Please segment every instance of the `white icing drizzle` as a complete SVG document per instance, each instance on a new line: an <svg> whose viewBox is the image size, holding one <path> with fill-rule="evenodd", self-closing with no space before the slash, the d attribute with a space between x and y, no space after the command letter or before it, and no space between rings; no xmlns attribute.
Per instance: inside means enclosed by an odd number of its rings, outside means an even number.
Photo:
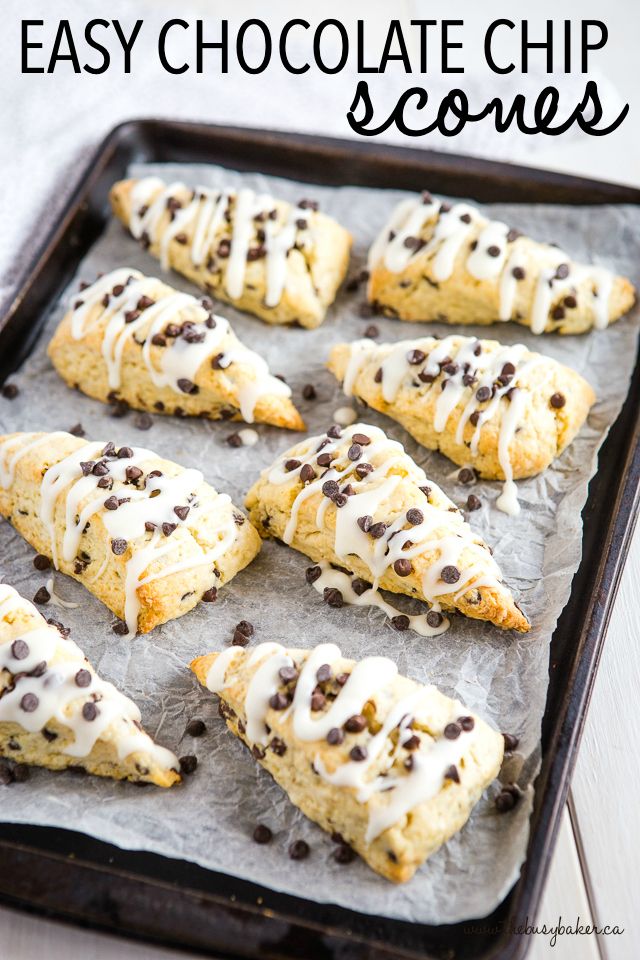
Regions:
<svg viewBox="0 0 640 960"><path fill-rule="evenodd" d="M511 231L503 222L486 219L477 208L465 203L441 204L427 196L427 202L422 196L401 201L370 249L368 263L371 272L381 261L387 270L396 273L404 271L416 256L429 256L432 279L438 283L450 279L460 252L467 243L470 251L465 260L465 268L476 280L497 280L499 292L499 320L522 319L513 315L519 280L513 272L533 270L532 258L527 259L517 231ZM546 244L540 251L541 261L529 315L529 324L533 333L540 334L546 329L552 307L558 306L562 292L582 284L593 316L593 324L596 329L605 329L609 323L609 303L614 281L613 272L601 267L574 264L564 251ZM555 277L555 270L560 263L569 266L569 277ZM429 241L422 240L421 234L432 221L433 226ZM474 241L468 244L471 233L477 234Z"/></svg>
<svg viewBox="0 0 640 960"><path fill-rule="evenodd" d="M519 425L525 420L529 396L527 391L518 387L523 375L536 365L544 370L545 358L528 352L524 345L501 346L496 350L489 350L477 339L452 335L441 340L430 337L397 343L381 362L383 399L388 403L393 403L402 387L415 380L422 373L434 378L430 384L420 383L426 401L435 397L434 429L438 434L444 431L451 416L461 403L466 401L458 420L455 439L458 444L463 444L465 427L474 413L479 415L470 445L471 455L477 456L482 427L499 413L498 458L505 476L504 491L495 504L505 512L515 516L519 511L509 447ZM358 376L366 363L374 359L379 350L385 348L362 339L350 345L350 354L342 388L347 396L352 396ZM455 372L441 372L441 365L447 358L456 364ZM419 364L409 363L409 357L417 351L427 355ZM491 391L489 402L478 400L478 391L484 388ZM506 364L511 364L515 371L506 378L501 374ZM466 385L463 378L470 373L474 376L473 384ZM446 389L442 389L443 376L447 380Z"/></svg>
<svg viewBox="0 0 640 960"><path fill-rule="evenodd" d="M333 480L341 490L349 484L353 491L339 508L323 493L315 521L318 529L324 529L326 511L331 508L335 513L334 551L339 558L359 557L369 569L375 591L386 570L398 560L410 560L427 552L435 554L422 579L423 596L437 612L440 608L438 600L447 595L461 595L476 585L481 569L486 583L496 584L502 579L499 569L486 549L478 543L471 529L457 511L448 515L449 522L455 525L455 533L442 535L443 512L421 495L414 506L421 512L410 522L405 511L399 514L393 512L393 493L401 478L392 472L397 463L417 487L426 486L437 489L421 468L407 457L401 444L391 440L377 427L366 424L355 424L344 429L338 439L319 436L310 438L292 454L299 465L289 471L284 466L292 457L291 450L263 474L272 485L299 483L301 470L307 463L316 469L316 479L306 483L295 497L283 538L286 543L291 543L296 531L300 507L305 500L322 492L323 484ZM357 519L366 516L386 525L383 535L376 539L361 528ZM355 462L347 457L354 434L365 434L370 441ZM439 577L445 567L457 567L459 576L455 583L447 583ZM317 470L318 453L335 455L329 468ZM355 472L358 463L370 463L374 468L361 479ZM468 559L461 565L460 558L464 551ZM477 557L477 564L469 565L470 557Z"/></svg>
<svg viewBox="0 0 640 960"><path fill-rule="evenodd" d="M223 342L233 336L232 348L226 350L223 365L226 370L232 362L249 368L252 377L245 383L236 384L230 379L228 385L237 392L240 411L246 422L253 422L257 401L264 396L291 397L291 390L283 381L271 375L264 359L237 341L228 321L219 315L212 315L202 302L190 295L174 291L158 294L158 279L144 276L134 269L121 268L101 278L70 300L72 337L80 341L99 323L104 325L101 352L107 367L109 386L115 390L121 386L123 352L130 338L143 337L142 357L152 382L159 388L169 387L178 394L185 395L181 385L196 384L198 371L220 353ZM189 328L175 337L165 337L165 346L153 348L153 337L163 334L170 323L181 328L185 322ZM148 307L137 309L142 297L153 301ZM152 347L160 358L159 369L154 363ZM108 297L108 305L104 306L104 297ZM122 286L122 292L114 294Z"/></svg>
<svg viewBox="0 0 640 960"><path fill-rule="evenodd" d="M180 554L180 548L173 539L162 532L163 524L192 527L202 509L197 499L197 492L204 480L200 470L179 468L177 475L147 476L158 456L143 448L132 448L130 457L118 457L102 442L86 443L45 471L40 488L39 516L49 535L51 555L56 569L60 564L56 526L56 511L62 497L65 520L60 559L71 564L78 555L85 526L95 514L99 514L111 540L124 540L131 549L131 556L126 562L125 591L125 619L129 636L136 632L140 604L138 589L145 584L206 564L213 564L235 541L236 531L231 500L226 494L217 494L212 504L207 504L207 514L215 513L219 523L215 545L197 555L162 567L155 572L145 573L155 562L170 554ZM106 462L113 489L98 487L101 476L90 472L84 475L81 463ZM127 470L141 470L140 483L128 483ZM175 512L174 507L188 507L188 514L183 520ZM105 507L105 501L124 500L113 511ZM50 441L56 436L68 437L68 434L44 435L39 442ZM147 529L146 523L156 525L152 533ZM3 451L0 445L0 464Z"/></svg>
<svg viewBox="0 0 640 960"><path fill-rule="evenodd" d="M307 223L309 211L302 206L289 206L284 216L269 217L271 213L278 210L277 200L267 194L257 194L249 189L216 191L200 186L194 191L188 204L173 210L173 219L160 232L160 222L170 200L189 189L182 183L165 184L156 178L142 178L133 187L130 231L138 239L147 236L151 243L159 241L161 265L168 270L171 242L180 234L192 229L190 256L195 266L201 266L207 259L225 216L229 217L232 229L224 284L227 293L232 300L241 298L245 284L246 266L250 248L258 246L256 223L264 232L263 249L266 280L265 304L273 308L279 303L286 287L288 253L297 245L307 248L313 245L313 233L300 223Z"/></svg>
<svg viewBox="0 0 640 960"><path fill-rule="evenodd" d="M19 463L24 457L43 443L67 435L59 432L48 434L17 434L6 439L0 443L0 486L8 490L13 484L17 467Z"/></svg>
<svg viewBox="0 0 640 960"><path fill-rule="evenodd" d="M345 603L357 606L373 606L381 610L391 619L399 615L400 611L385 601L378 590L372 587L360 593L356 592L353 587L353 577L340 570L333 569L325 560L318 564L321 569L322 573L312 584L315 590L322 595L327 587L339 590ZM406 615L411 630L424 637L433 637L443 633L450 627L450 622L446 617L442 617L442 621L439 626L429 626L424 613L419 615Z"/></svg>
<svg viewBox="0 0 640 960"><path fill-rule="evenodd" d="M31 733L40 732L54 719L73 733L73 740L59 749L66 754L76 758L86 758L108 728L114 727L109 741L115 745L120 763L134 753L146 753L157 766L178 769L177 757L168 750L155 744L140 727L141 715L136 705L108 682L98 676L75 643L61 635L55 627L48 625L40 614L12 588L0 583L0 628L8 613L22 610L31 619L31 627L18 637L0 644L0 673L7 671L12 682L0 690L0 722L14 722ZM80 686L75 680L80 669L91 676L88 685ZM89 704L96 708L94 719L86 719L82 710ZM20 658L15 657L16 641L20 641ZM25 709L25 696L30 702Z"/></svg>
<svg viewBox="0 0 640 960"><path fill-rule="evenodd" d="M474 748L476 735L474 722L470 731L462 729L457 739L446 739L443 728L464 714L464 708L456 701L451 701L451 709L440 733L432 735L420 730L418 748L411 751L412 765L409 771L398 762L407 752L403 746L417 735L411 724L415 715L425 708L435 691L432 686L420 686L397 702L391 700L391 689L398 672L395 662L385 657L368 657L355 664L347 680L326 710L311 711L311 699L318 682L317 670L326 663L335 672L342 656L339 647L328 642L311 650L302 663L292 702L288 709L270 715L270 725L291 720L293 735L301 742L314 742L326 739L329 730L342 728L348 719L361 714L367 702L376 700L379 713L391 701L377 734L365 733L358 742L366 752L362 760L346 760L330 771L318 754L313 760L314 769L323 779L337 787L354 791L357 801L368 806L367 843L374 840L411 810L437 795L444 785L450 767L455 764L460 782L464 781L464 769L459 761ZM268 742L265 726L271 698L281 684L278 671L284 666L296 666L291 654L278 644L263 644L245 661L250 668L258 659L261 663L249 682L244 704L246 716L246 738L250 744ZM232 649L221 653L209 671L207 687L222 695L229 684L225 678L236 651ZM395 745L390 738L396 729L398 733ZM246 654L241 650L240 669Z"/></svg>

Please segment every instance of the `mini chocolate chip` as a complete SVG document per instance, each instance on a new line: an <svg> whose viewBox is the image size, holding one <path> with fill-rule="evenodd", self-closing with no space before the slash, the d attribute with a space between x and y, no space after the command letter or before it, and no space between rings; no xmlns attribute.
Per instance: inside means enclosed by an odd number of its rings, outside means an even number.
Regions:
<svg viewBox="0 0 640 960"><path fill-rule="evenodd" d="M363 479L369 474L373 471L373 467L370 463L362 462L355 467L355 474L359 479Z"/></svg>
<svg viewBox="0 0 640 960"><path fill-rule="evenodd" d="M182 392L186 394L194 395L199 392L199 388L192 381L187 378L179 378L177 381L177 385Z"/></svg>
<svg viewBox="0 0 640 960"><path fill-rule="evenodd" d="M87 722L91 722L97 718L99 712L94 702L90 701L83 705L82 712L82 716Z"/></svg>
<svg viewBox="0 0 640 960"><path fill-rule="evenodd" d="M190 511L190 507L185 505L184 506L180 505L175 507L173 512L176 514L181 521L186 521Z"/></svg>
<svg viewBox="0 0 640 960"><path fill-rule="evenodd" d="M20 705L21 709L26 712L34 712L37 708L39 704L39 698L33 693L27 693L21 698Z"/></svg>
<svg viewBox="0 0 640 960"><path fill-rule="evenodd" d="M137 429L145 431L149 429L153 426L153 419L148 413L144 412L142 413L138 413L134 418L134 425Z"/></svg>
<svg viewBox="0 0 640 960"><path fill-rule="evenodd" d="M47 742L53 742L58 738L58 734L45 728L41 731L43 736Z"/></svg>
<svg viewBox="0 0 640 960"><path fill-rule="evenodd" d="M342 428L337 424L332 424L326 432L326 435L332 439L337 439L341 438L342 434Z"/></svg>
<svg viewBox="0 0 640 960"><path fill-rule="evenodd" d="M33 598L33 602L38 605L43 605L49 602L50 598L50 593L45 586L39 588Z"/></svg>
<svg viewBox="0 0 640 960"><path fill-rule="evenodd" d="M456 566L452 565L446 565L441 572L441 579L448 584L454 584L460 579L460 572Z"/></svg>
<svg viewBox="0 0 640 960"><path fill-rule="evenodd" d="M230 435L226 438L226 441L229 446L233 448L238 448L243 446L243 440L237 432Z"/></svg>
<svg viewBox="0 0 640 960"><path fill-rule="evenodd" d="M148 532L153 532L157 529L157 524L151 521L145 521L145 530Z"/></svg>
<svg viewBox="0 0 640 960"><path fill-rule="evenodd" d="M83 427L81 423L77 423L69 429L69 433L73 436L80 437L80 438L85 436L85 432Z"/></svg>
<svg viewBox="0 0 640 960"><path fill-rule="evenodd" d="M362 745L356 745L350 750L349 755L350 759L355 762L360 762L366 760L368 755L366 747Z"/></svg>
<svg viewBox="0 0 640 960"><path fill-rule="evenodd" d="M303 387L302 394L303 398L308 401L311 401L317 399L317 393L315 387L311 384L307 384Z"/></svg>
<svg viewBox="0 0 640 960"><path fill-rule="evenodd" d="M351 586L356 595L360 596L364 594L367 590L371 589L372 584L361 578L354 577L351 582Z"/></svg>
<svg viewBox="0 0 640 960"><path fill-rule="evenodd" d="M508 733L503 733L504 744L504 748L506 752L512 752L516 750L519 744L519 738L512 734Z"/></svg>
<svg viewBox="0 0 640 960"><path fill-rule="evenodd" d="M138 466L131 465L126 468L125 474L128 481L135 481L139 479L143 476L143 472Z"/></svg>
<svg viewBox="0 0 640 960"><path fill-rule="evenodd" d="M462 731L458 723L454 722L450 722L445 726L444 731L444 735L446 739L453 740L457 739L460 735Z"/></svg>
<svg viewBox="0 0 640 960"><path fill-rule="evenodd" d="M328 605L334 608L342 608L344 600L341 591L336 588L326 587L323 592L323 599Z"/></svg>
<svg viewBox="0 0 640 960"><path fill-rule="evenodd" d="M155 301L146 295L142 295L139 299L136 305L136 310L142 311L153 305Z"/></svg>
<svg viewBox="0 0 640 960"><path fill-rule="evenodd" d="M364 337L371 339L375 339L379 336L380 332L379 328L375 324L371 324L366 327L364 333Z"/></svg>
<svg viewBox="0 0 640 960"><path fill-rule="evenodd" d="M203 593L202 597L202 601L208 603L215 602L217 599L217 588L211 587Z"/></svg>
<svg viewBox="0 0 640 960"><path fill-rule="evenodd" d="M185 732L188 735L194 737L200 737L206 732L206 724L201 719L192 719L187 725Z"/></svg>
<svg viewBox="0 0 640 960"><path fill-rule="evenodd" d="M368 531L371 536L375 539L379 539L385 535L387 527L386 523L382 522L377 522L372 525Z"/></svg>
<svg viewBox="0 0 640 960"><path fill-rule="evenodd" d="M297 680L298 676L298 670L293 666L286 666L279 669L279 676L283 683L288 684L293 682Z"/></svg>
<svg viewBox="0 0 640 960"><path fill-rule="evenodd" d="M361 457L363 453L362 448L359 444L353 443L350 447L347 454L349 460L353 461L357 461Z"/></svg>
<svg viewBox="0 0 640 960"><path fill-rule="evenodd" d="M573 309L577 307L577 298L573 295L569 295L564 298L564 305L569 309Z"/></svg>
<svg viewBox="0 0 640 960"><path fill-rule="evenodd" d="M475 511L481 508L482 504L480 498L474 494L470 494L467 499L466 506L469 511Z"/></svg>
<svg viewBox="0 0 640 960"><path fill-rule="evenodd" d="M176 523L167 522L163 522L161 527L163 535L167 537L171 536L177 527Z"/></svg>
<svg viewBox="0 0 640 960"><path fill-rule="evenodd" d="M233 634L232 640L231 642L233 646L239 646L244 647L248 645L249 641L249 637L243 633L236 629Z"/></svg>
<svg viewBox="0 0 640 960"><path fill-rule="evenodd" d="M99 477L103 477L109 473L109 468L106 462L100 461L95 463L92 469L92 474Z"/></svg>
<svg viewBox="0 0 640 960"><path fill-rule="evenodd" d="M128 545L126 540L122 538L115 538L117 539L112 539L111 544L112 552L117 556L123 555L126 552Z"/></svg>
<svg viewBox="0 0 640 960"><path fill-rule="evenodd" d="M338 846L333 853L333 859L338 863L342 865L346 865L352 862L355 858L355 853L349 845L343 843Z"/></svg>
<svg viewBox="0 0 640 960"><path fill-rule="evenodd" d="M570 270L569 265L565 263L561 263L556 270L555 277L558 279L565 279L568 277Z"/></svg>
<svg viewBox="0 0 640 960"><path fill-rule="evenodd" d="M189 775L194 773L197 767L198 763L197 757L194 755L186 755L179 758L180 770L182 774Z"/></svg>
<svg viewBox="0 0 640 960"><path fill-rule="evenodd" d="M310 846L303 840L297 840L290 844L288 852L289 856L292 860L302 860L307 858L310 852Z"/></svg>
<svg viewBox="0 0 640 960"><path fill-rule="evenodd" d="M444 775L444 779L449 780L456 783L460 783L460 779L457 767L452 764L445 771Z"/></svg>
<svg viewBox="0 0 640 960"><path fill-rule="evenodd" d="M254 758L259 761L263 759L266 755L266 750L262 747L256 744L251 747L251 752Z"/></svg>
<svg viewBox="0 0 640 960"><path fill-rule="evenodd" d="M333 458L333 454L329 453L320 453L316 459L318 466L325 467L330 466Z"/></svg>
<svg viewBox="0 0 640 960"><path fill-rule="evenodd" d="M312 566L307 568L305 573L306 581L307 583L311 584L318 580L322 574L322 570L320 566Z"/></svg>
<svg viewBox="0 0 640 960"><path fill-rule="evenodd" d="M260 845L268 844L272 839L273 835L271 829L267 826L263 824L258 824L253 831L253 840Z"/></svg>
<svg viewBox="0 0 640 960"><path fill-rule="evenodd" d="M450 376L455 376L459 369L458 364L454 363L449 363L443 366L442 371Z"/></svg>
<svg viewBox="0 0 640 960"><path fill-rule="evenodd" d="M317 691L312 694L310 702L310 707L313 712L317 712L323 709L326 704L326 698L322 692Z"/></svg>
<svg viewBox="0 0 640 960"><path fill-rule="evenodd" d="M316 477L315 471L311 465L307 463L303 465L300 471L300 479L305 483L312 482Z"/></svg>
<svg viewBox="0 0 640 960"><path fill-rule="evenodd" d="M514 784L510 784L503 787L500 793L496 798L495 803L498 812L503 813L507 812L513 809L521 798L521 790Z"/></svg>
<svg viewBox="0 0 640 960"><path fill-rule="evenodd" d="M465 467L460 470L458 474L458 481L463 484L470 484L476 481L476 475L474 469Z"/></svg>
<svg viewBox="0 0 640 960"><path fill-rule="evenodd" d="M478 425L480 418L480 412L476 410L472 412L469 418L469 422L474 426Z"/></svg>
<svg viewBox="0 0 640 960"><path fill-rule="evenodd" d="M366 718L361 714L357 714L348 718L344 724L344 729L350 733L360 733L366 728L367 724Z"/></svg>
<svg viewBox="0 0 640 960"><path fill-rule="evenodd" d="M74 679L77 686L81 688L85 688L91 685L92 680L92 676L89 670L82 668L75 674Z"/></svg>
<svg viewBox="0 0 640 960"><path fill-rule="evenodd" d="M437 628L442 625L444 619L441 613L437 611L433 610L429 610L426 615L426 621L428 625L432 628Z"/></svg>
<svg viewBox="0 0 640 960"><path fill-rule="evenodd" d="M524 268L520 266L515 266L512 270L512 274L515 279L521 281L525 279L526 273Z"/></svg>
<svg viewBox="0 0 640 960"><path fill-rule="evenodd" d="M136 310L131 310L124 313L124 319L126 324L132 323L139 318L140 312Z"/></svg>
<svg viewBox="0 0 640 960"><path fill-rule="evenodd" d="M563 306L557 305L552 311L551 315L553 320L562 320L565 316L565 310Z"/></svg>
<svg viewBox="0 0 640 960"><path fill-rule="evenodd" d="M41 554L37 554L33 560L33 564L37 571L43 571L48 570L51 566L51 562L49 558Z"/></svg>
<svg viewBox="0 0 640 960"><path fill-rule="evenodd" d="M413 571L413 567L410 561L406 559L397 559L393 565L395 573L400 577L406 577L410 575Z"/></svg>
<svg viewBox="0 0 640 960"><path fill-rule="evenodd" d="M248 620L242 620L236 625L235 629L242 634L247 637L253 636L254 632L254 627Z"/></svg>
<svg viewBox="0 0 640 960"><path fill-rule="evenodd" d="M341 744L344 740L344 734L342 730L338 727L334 727L329 730L326 737L327 742L331 745L337 745Z"/></svg>
<svg viewBox="0 0 640 960"><path fill-rule="evenodd" d="M476 392L476 397L479 402L485 402L491 398L491 388L487 386L481 386Z"/></svg>
<svg viewBox="0 0 640 960"><path fill-rule="evenodd" d="M378 368L374 376L374 382L378 384L382 382L383 376L383 372L382 368Z"/></svg>
<svg viewBox="0 0 640 960"><path fill-rule="evenodd" d="M422 350L418 349L411 349L407 354L407 362L411 365L417 365L423 362L426 358L426 354Z"/></svg>
<svg viewBox="0 0 640 960"><path fill-rule="evenodd" d="M338 483L334 480L328 480L323 483L322 488L322 493L330 499L333 499L339 492L339 488Z"/></svg>
<svg viewBox="0 0 640 960"><path fill-rule="evenodd" d="M371 439L368 435L361 433L354 433L351 438L352 442L361 446L366 446L371 443Z"/></svg>
<svg viewBox="0 0 640 960"><path fill-rule="evenodd" d="M279 711L286 709L290 703L289 697L285 694L280 692L277 692L271 696L269 700L269 707L274 710Z"/></svg>
<svg viewBox="0 0 640 960"><path fill-rule="evenodd" d="M560 409L564 407L566 403L566 399L564 395L558 392L553 394L550 399L551 406L555 409Z"/></svg>
<svg viewBox="0 0 640 960"><path fill-rule="evenodd" d="M118 635L126 636L128 633L128 627L126 623L122 621L118 620L112 626L112 631Z"/></svg>
<svg viewBox="0 0 640 960"><path fill-rule="evenodd" d="M6 384L2 387L2 391L1 391L3 398L10 400L14 399L18 396L19 392L19 388L14 384Z"/></svg>
<svg viewBox="0 0 640 960"><path fill-rule="evenodd" d="M391 618L391 623L394 628L399 631L403 631L409 628L410 624L409 617L403 614L395 616Z"/></svg>
<svg viewBox="0 0 640 960"><path fill-rule="evenodd" d="M301 461L296 459L287 459L284 464L284 468L286 472L291 472L298 469L301 465Z"/></svg>
<svg viewBox="0 0 640 960"><path fill-rule="evenodd" d="M500 248L496 245L490 245L487 249L487 254L494 258L499 256L501 252Z"/></svg>
<svg viewBox="0 0 640 960"><path fill-rule="evenodd" d="M471 716L460 716L457 721L461 727L463 731L468 732L474 729L475 723L475 719Z"/></svg>
<svg viewBox="0 0 640 960"><path fill-rule="evenodd" d="M94 466L93 462L80 462L80 468L82 473L85 477L90 475Z"/></svg>
<svg viewBox="0 0 640 960"><path fill-rule="evenodd" d="M365 515L357 518L357 523L361 530L366 533L370 531L373 524L373 519L370 515Z"/></svg>
<svg viewBox="0 0 640 960"><path fill-rule="evenodd" d="M424 519L424 514L420 509L416 508L410 508L406 514L406 521L412 525L418 525L422 523Z"/></svg>
<svg viewBox="0 0 640 960"><path fill-rule="evenodd" d="M341 673L336 676L336 683L340 686L344 686L349 678L350 674L348 673Z"/></svg>
<svg viewBox="0 0 640 960"><path fill-rule="evenodd" d="M331 679L332 675L332 670L330 664L322 664L316 672L316 678L319 683L327 682Z"/></svg>
<svg viewBox="0 0 640 960"><path fill-rule="evenodd" d="M11 646L11 652L14 659L19 660L26 659L30 651L29 646L22 638L14 640Z"/></svg>

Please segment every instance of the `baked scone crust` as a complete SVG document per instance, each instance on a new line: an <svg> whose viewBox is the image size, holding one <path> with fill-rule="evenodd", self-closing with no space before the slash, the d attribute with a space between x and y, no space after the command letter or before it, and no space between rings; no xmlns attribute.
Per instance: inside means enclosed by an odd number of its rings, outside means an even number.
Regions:
<svg viewBox="0 0 640 960"><path fill-rule="evenodd" d="M45 767L51 770L82 769L94 775L169 787L180 780L178 758L168 750L155 744L141 726L139 710L132 701L99 677L76 643L69 639L64 629L48 624L35 607L6 584L0 584L0 755L15 762Z"/></svg>
<svg viewBox="0 0 640 960"><path fill-rule="evenodd" d="M73 296L69 308L47 349L54 367L67 384L104 403L120 399L133 408L156 413L264 423L296 430L304 430L304 422L291 400L291 388L270 374L264 360L240 342L226 319L213 314L213 302L207 298L198 299L127 267L115 270Z"/></svg>
<svg viewBox="0 0 640 960"><path fill-rule="evenodd" d="M395 441L390 441L378 427L360 423L342 429L332 426L327 436L311 437L287 450L269 467L264 470L245 498L250 517L262 536L279 538L317 562L325 561L347 570L380 588L421 599L444 611L456 610L471 618L490 621L499 627L527 632L531 625L516 604L487 545L471 529L456 506ZM396 562L410 560L411 571L396 573ZM315 479L304 480L300 472L307 466ZM323 454L332 458L330 467L317 461ZM333 480L336 488L323 492L325 482ZM361 517L369 517L366 532L358 521ZM420 516L412 514L415 524L406 518L409 512L417 510ZM363 435L369 442L363 446L356 441ZM355 444L360 451L350 452ZM361 478L358 471L368 470Z"/></svg>
<svg viewBox="0 0 640 960"><path fill-rule="evenodd" d="M454 324L487 324L511 320L531 328L534 333L551 332L573 334L607 326L629 311L635 301L636 291L628 279L614 275L606 268L578 264L556 246L540 243L497 221L488 221L475 206L467 203L450 204L436 200L427 193L399 204L370 250L368 296L384 313L409 321L437 320Z"/></svg>
<svg viewBox="0 0 640 960"><path fill-rule="evenodd" d="M254 757L272 776L304 814L332 834L339 834L377 873L394 882L408 882L420 865L464 825L480 796L500 770L504 747L502 736L458 702L398 674L394 662L386 658L370 657L358 664L344 657L332 643L311 650L285 650L277 644L264 644L252 651L238 648L197 658L190 666L201 683L221 696L221 711L230 730L250 748ZM285 683L278 672L280 663L289 667L296 679ZM329 709L337 719L331 743L326 732ZM309 714L312 689L321 694L321 706ZM358 695L351 695L349 685L356 683L356 671L361 680L368 673ZM329 678L318 682L317 669L329 667ZM356 717L363 728L350 732L348 719ZM248 711L246 694L256 695ZM310 724L319 722L322 732L316 734ZM299 731L297 715L306 713ZM255 706L259 700L264 705L257 716ZM343 709L345 697L352 699Z"/></svg>
<svg viewBox="0 0 640 960"><path fill-rule="evenodd" d="M252 561L260 549L260 537L241 511L204 481L199 471L186 469L143 448L115 447L78 438L65 433L23 434L0 436L0 512L38 552L53 560L55 567L83 584L134 631L145 632L194 608L206 592L218 589ZM133 471L133 479L128 479L126 471ZM175 513L176 506L185 518Z"/></svg>
<svg viewBox="0 0 640 960"><path fill-rule="evenodd" d="M295 324L312 329L321 324L347 271L352 237L338 222L314 209L315 204L305 201L298 207L268 196L257 196L251 191L214 191L199 187L194 191L182 183L167 184L158 178L120 180L111 189L110 198L113 212L162 264L187 277L212 296L273 324ZM238 240L233 236L240 196L244 207L255 213L246 220L248 234ZM242 246L242 263L233 265L234 278L229 275L235 242ZM215 204L224 203L224 215L217 216ZM151 225L145 217L156 202ZM168 230L174 233L169 242L163 242ZM272 229L276 233L270 249L269 233ZM198 237L199 222L204 225Z"/></svg>
<svg viewBox="0 0 640 960"><path fill-rule="evenodd" d="M331 351L328 368L345 387L345 392L400 423L420 443L429 449L437 450L459 465L473 467L481 477L492 480L520 479L541 473L570 445L584 423L596 396L587 381L572 369L548 357L530 351L520 344L508 348L495 341L452 335L441 340L433 337L379 344L369 340L338 344ZM484 400L478 400L477 393L484 387L491 394ZM500 453L501 436L508 442L505 456ZM513 402L518 403L517 418L512 422ZM480 418L474 426L476 410Z"/></svg>

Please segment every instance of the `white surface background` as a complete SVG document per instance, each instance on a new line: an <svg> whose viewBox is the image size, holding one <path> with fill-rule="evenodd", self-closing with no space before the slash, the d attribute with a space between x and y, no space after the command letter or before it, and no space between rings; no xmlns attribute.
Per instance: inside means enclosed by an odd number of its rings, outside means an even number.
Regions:
<svg viewBox="0 0 640 960"><path fill-rule="evenodd" d="M171 18L204 19L213 34L218 18L229 17L231 37L237 20L263 16L273 29L291 17L365 19L368 42L374 50L382 26L392 15L406 24L413 17L463 19L465 75L439 76L436 44L433 48L434 71L422 80L435 100L453 86L462 86L479 105L496 94L535 91L546 84L541 54L531 62L536 74L493 77L482 63L482 34L488 23L498 17L527 17L540 38L547 17L605 19L609 29L608 46L592 55L590 71L613 118L624 101L631 104L631 114L615 134L597 139L571 131L559 138L530 138L513 131L497 136L484 124L448 142L437 136L410 142L411 147L431 147L516 161L640 186L640 147L634 110L640 106L637 55L640 21L639 0L569 0L531 4L489 0L480 5L474 0L378 0L316 3L272 0L268 8L252 0L208 2L204 0L109 0L28 0L4 0L0 50L0 184L12 183L0 189L0 296L20 267L20 260L38 243L49 220L60 209L77 170L88 150L118 121L140 115L156 115L351 136L345 117L355 88L355 67L331 78L312 71L296 79L273 67L265 77L250 78L232 65L230 75L188 73L173 78L161 70L151 45L159 24ZM640 593L640 535L636 535L614 610L573 781L570 811L565 817L538 922L574 922L577 916L626 928L623 937L560 938L553 949L547 937L534 937L530 956L537 960L552 956L567 960L631 960L639 954L640 924L637 917L639 880L638 803L640 748L628 731L634 720L640 662L637 637L637 598ZM119 18L125 27L138 17L144 20L143 32L134 49L133 73L123 77L116 43L110 44L115 60L103 77L75 76L68 65L52 75L20 76L20 18L44 19L48 26L63 16L79 27L93 17ZM175 954L128 943L0 909L0 955L3 960L56 960L171 957ZM391 104L407 85L422 82L396 70L382 78L368 78L374 95ZM551 80L570 104L580 99L584 77L558 75ZM171 48L184 50L184 59L193 57L190 32ZM389 133L383 139L399 143L403 138ZM90 52L80 49L83 63Z"/></svg>

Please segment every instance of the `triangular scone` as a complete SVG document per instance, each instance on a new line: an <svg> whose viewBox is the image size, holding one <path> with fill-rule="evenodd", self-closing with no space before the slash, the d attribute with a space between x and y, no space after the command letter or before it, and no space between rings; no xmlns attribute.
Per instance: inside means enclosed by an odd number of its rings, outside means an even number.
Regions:
<svg viewBox="0 0 640 960"><path fill-rule="evenodd" d="M368 339L335 345L330 354L329 369L343 385L346 396L353 396L402 424L415 439L430 449L438 450L458 464L473 467L483 478L506 480L505 493L498 504L509 512L516 512L517 502L513 480L533 476L544 470L574 440L596 398L591 386L578 373L550 358L530 351L522 345L504 346L497 342L455 335L440 339L429 337L379 345Z"/></svg>
<svg viewBox="0 0 640 960"><path fill-rule="evenodd" d="M166 183L155 176L141 179L120 181L113 186L110 196L113 211L131 232L166 269L171 268L187 277L211 295L274 324L294 324L311 329L321 324L347 271L352 236L339 223L318 211L315 201L301 200L297 206L245 188L238 191L198 187L194 190L179 182Z"/></svg>
<svg viewBox="0 0 640 960"><path fill-rule="evenodd" d="M250 747L253 755L306 815L354 849L374 871L395 882L408 882L421 864L464 825L478 799L500 770L504 749L503 737L482 720L432 686L424 686L398 674L396 663L384 657L369 657L359 662L343 658L337 645L324 643L312 650L289 649L269 642L249 651L235 647L195 659L190 666L201 683L221 697L221 711L230 729Z"/></svg>
<svg viewBox="0 0 640 960"><path fill-rule="evenodd" d="M145 449L89 441L61 433L20 433L0 437L0 512L38 552L50 558L56 568L80 581L122 620L114 629L122 634L147 633L158 625L187 613L202 599L215 600L217 589L252 561L261 547L257 532L226 494L218 494L204 479L200 470L186 469Z"/></svg>
<svg viewBox="0 0 640 960"><path fill-rule="evenodd" d="M133 408L160 413L261 422L296 430L304 430L304 422L291 401L291 389L280 379L271 375L265 360L240 342L226 319L213 313L213 302L205 297L199 300L126 266L103 276L71 298L70 309L61 322L47 350L54 366L67 384L105 403L120 399Z"/></svg>
<svg viewBox="0 0 640 960"><path fill-rule="evenodd" d="M311 437L288 450L262 473L246 497L251 519L264 537L276 537L315 560L338 565L380 588L427 601L438 611L458 610L469 617L492 622L501 628L527 631L530 624L503 583L501 572L483 540L472 531L459 510L403 449L401 444L388 438L380 428L360 423L341 429L334 424L324 436Z"/></svg>
<svg viewBox="0 0 640 960"><path fill-rule="evenodd" d="M556 246L535 241L499 221L489 221L476 207L466 203L449 204L425 194L400 202L370 250L368 297L387 314L409 321L433 320L465 324L486 324L511 320L529 327L534 333L555 332L570 334L604 328L630 310L636 298L632 282L600 266L578 264Z"/></svg>
<svg viewBox="0 0 640 960"><path fill-rule="evenodd" d="M112 685L100 678L77 645L65 635L64 629L48 624L38 611L7 584L0 584L0 755L16 762L46 767L53 770L81 768L92 774L115 779L148 782L166 788L181 780L178 760L172 752L155 744L142 727L140 712L135 704Z"/></svg>

